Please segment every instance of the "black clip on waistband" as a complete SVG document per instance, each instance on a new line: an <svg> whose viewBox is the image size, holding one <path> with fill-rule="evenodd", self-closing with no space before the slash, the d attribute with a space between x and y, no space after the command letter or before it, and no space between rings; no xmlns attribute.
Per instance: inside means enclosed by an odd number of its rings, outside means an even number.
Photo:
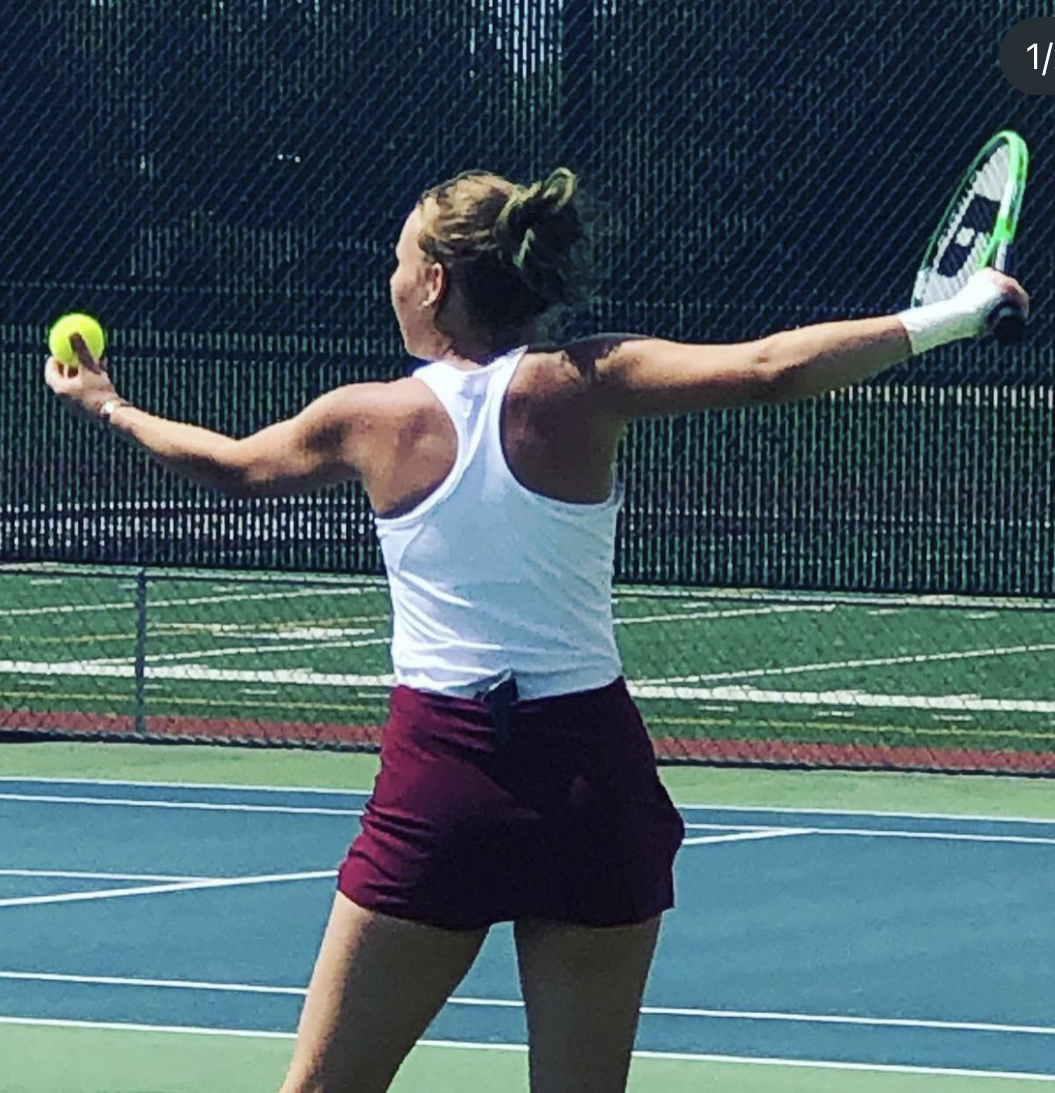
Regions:
<svg viewBox="0 0 1055 1093"><path fill-rule="evenodd" d="M511 708L518 699L518 688L512 671L506 670L493 678L487 686L477 691L474 698L487 703L494 727L496 742L500 747L508 743L511 737Z"/></svg>

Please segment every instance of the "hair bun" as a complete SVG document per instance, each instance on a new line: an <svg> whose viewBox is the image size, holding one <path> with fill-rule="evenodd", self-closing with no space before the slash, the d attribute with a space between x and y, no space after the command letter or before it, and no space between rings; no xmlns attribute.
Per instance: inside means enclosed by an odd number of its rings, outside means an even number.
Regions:
<svg viewBox="0 0 1055 1093"><path fill-rule="evenodd" d="M559 167L544 180L527 187L520 187L509 197L495 224L495 236L503 255L517 270L529 288L551 304L578 302L582 297L580 266L576 256L577 245L586 239L586 231L575 200L579 185L578 176L566 167Z"/></svg>

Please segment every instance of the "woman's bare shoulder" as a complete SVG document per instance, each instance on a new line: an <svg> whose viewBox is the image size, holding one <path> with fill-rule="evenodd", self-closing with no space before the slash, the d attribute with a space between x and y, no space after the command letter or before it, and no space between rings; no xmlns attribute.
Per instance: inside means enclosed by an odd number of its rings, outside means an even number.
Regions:
<svg viewBox="0 0 1055 1093"><path fill-rule="evenodd" d="M427 384L411 375L407 375L372 383L376 404L381 412L401 416L407 413L431 408L437 405L437 399ZM355 387L363 388L369 385L362 384Z"/></svg>
<svg viewBox="0 0 1055 1093"><path fill-rule="evenodd" d="M534 364L549 368L557 373L566 372L587 381L595 381L603 364L613 356L626 342L642 339L643 335L627 333L602 333L553 345L530 346L526 355Z"/></svg>

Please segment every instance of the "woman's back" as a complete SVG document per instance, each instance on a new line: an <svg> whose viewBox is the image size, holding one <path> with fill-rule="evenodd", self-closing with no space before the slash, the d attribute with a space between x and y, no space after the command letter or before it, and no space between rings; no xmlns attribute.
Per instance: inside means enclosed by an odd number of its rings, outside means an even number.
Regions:
<svg viewBox="0 0 1055 1093"><path fill-rule="evenodd" d="M398 682L426 690L465 696L476 694L481 680L512 672L526 698L601 688L620 675L621 667L613 636L611 582L619 491L607 483L600 498L585 497L595 486L577 463L564 467L592 430L575 427L574 413L591 418L587 379L566 375L553 382L531 382L532 371L552 369L555 362L517 348L478 368L461 368L443 360L424 365L414 373L413 382L427 389L441 410L432 424L408 413L422 441L422 465L441 470L425 495L416 495L419 472L414 460L400 464L386 459L384 489L405 499L398 509L378 516L377 525L393 599L393 662ZM557 496L572 486L574 499ZM439 446L447 449L440 461L435 458ZM415 497L405 491L406 482L415 487ZM516 384L526 370L529 382Z"/></svg>
<svg viewBox="0 0 1055 1093"><path fill-rule="evenodd" d="M605 500L612 492L614 455L624 423L606 409L597 391L596 356L610 344L602 339L591 339L563 349L529 349L523 353L506 389L501 416L502 447L512 475L531 492L566 502L589 504ZM443 482L455 464L457 435L441 402L426 384L412 376L388 385L375 414L372 442L366 450L360 476L378 516L398 516L418 506ZM467 375L476 369L463 368Z"/></svg>

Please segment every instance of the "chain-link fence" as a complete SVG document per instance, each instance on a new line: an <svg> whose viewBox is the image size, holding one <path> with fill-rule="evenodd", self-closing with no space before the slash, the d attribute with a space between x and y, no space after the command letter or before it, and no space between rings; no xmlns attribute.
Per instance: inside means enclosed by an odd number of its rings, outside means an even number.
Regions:
<svg viewBox="0 0 1055 1093"><path fill-rule="evenodd" d="M1017 272L1034 294L1036 315L1023 348L956 344L855 391L792 406L640 424L628 437L622 462L627 486L616 564L619 581L676 586L1044 597L1055 593L1052 261L1055 226L1045 177L1055 149L1049 99L1019 93L1002 78L996 52L1005 29L1032 13L1013 3L834 3L801 8L768 0L719 5L628 0L189 0L10 0L0 18L12 65L0 87L8 134L0 149L0 467L0 560L12 562L380 574L368 508L354 488L300 500L227 502L167 477L137 453L59 411L39 379L47 323L67 309L95 312L110 330L112 366L123 394L162 414L242 435L294 410L339 382L396 375L407 366L386 296L391 250L404 214L427 185L476 165L528 180L563 162L580 171L597 202L598 295L569 330L619 329L703 341L737 340L812 321L885 312L904 305L926 240L963 166L992 131L1012 126L1030 143L1033 170L1022 214ZM712 635L659 634L644 681L713 673ZM5 585L10 619L39 618L41 588L27 575ZM39 702L7 697L7 724L31 723ZM987 648L982 632L954 646L916 650L935 658ZM31 677L24 650L10 653L3 687ZM66 637L83 612L57 615ZM824 628L798 640L825 645L831 636ZM749 639L740 665L760 667ZM223 625L258 626L247 612Z"/></svg>
<svg viewBox="0 0 1055 1093"><path fill-rule="evenodd" d="M616 628L630 689L641 707L661 759L718 763L1055 773L1055 644L1051 641L1055 604L1047 601L967 600L952 597L671 590L663 587L623 586L615 599ZM0 612L0 730L16 740L35 733L150 741L184 741L353 748L376 747L392 681L387 649L391 630L385 582L374 578L345 578L49 566L0 573L0 591L11 606Z"/></svg>

